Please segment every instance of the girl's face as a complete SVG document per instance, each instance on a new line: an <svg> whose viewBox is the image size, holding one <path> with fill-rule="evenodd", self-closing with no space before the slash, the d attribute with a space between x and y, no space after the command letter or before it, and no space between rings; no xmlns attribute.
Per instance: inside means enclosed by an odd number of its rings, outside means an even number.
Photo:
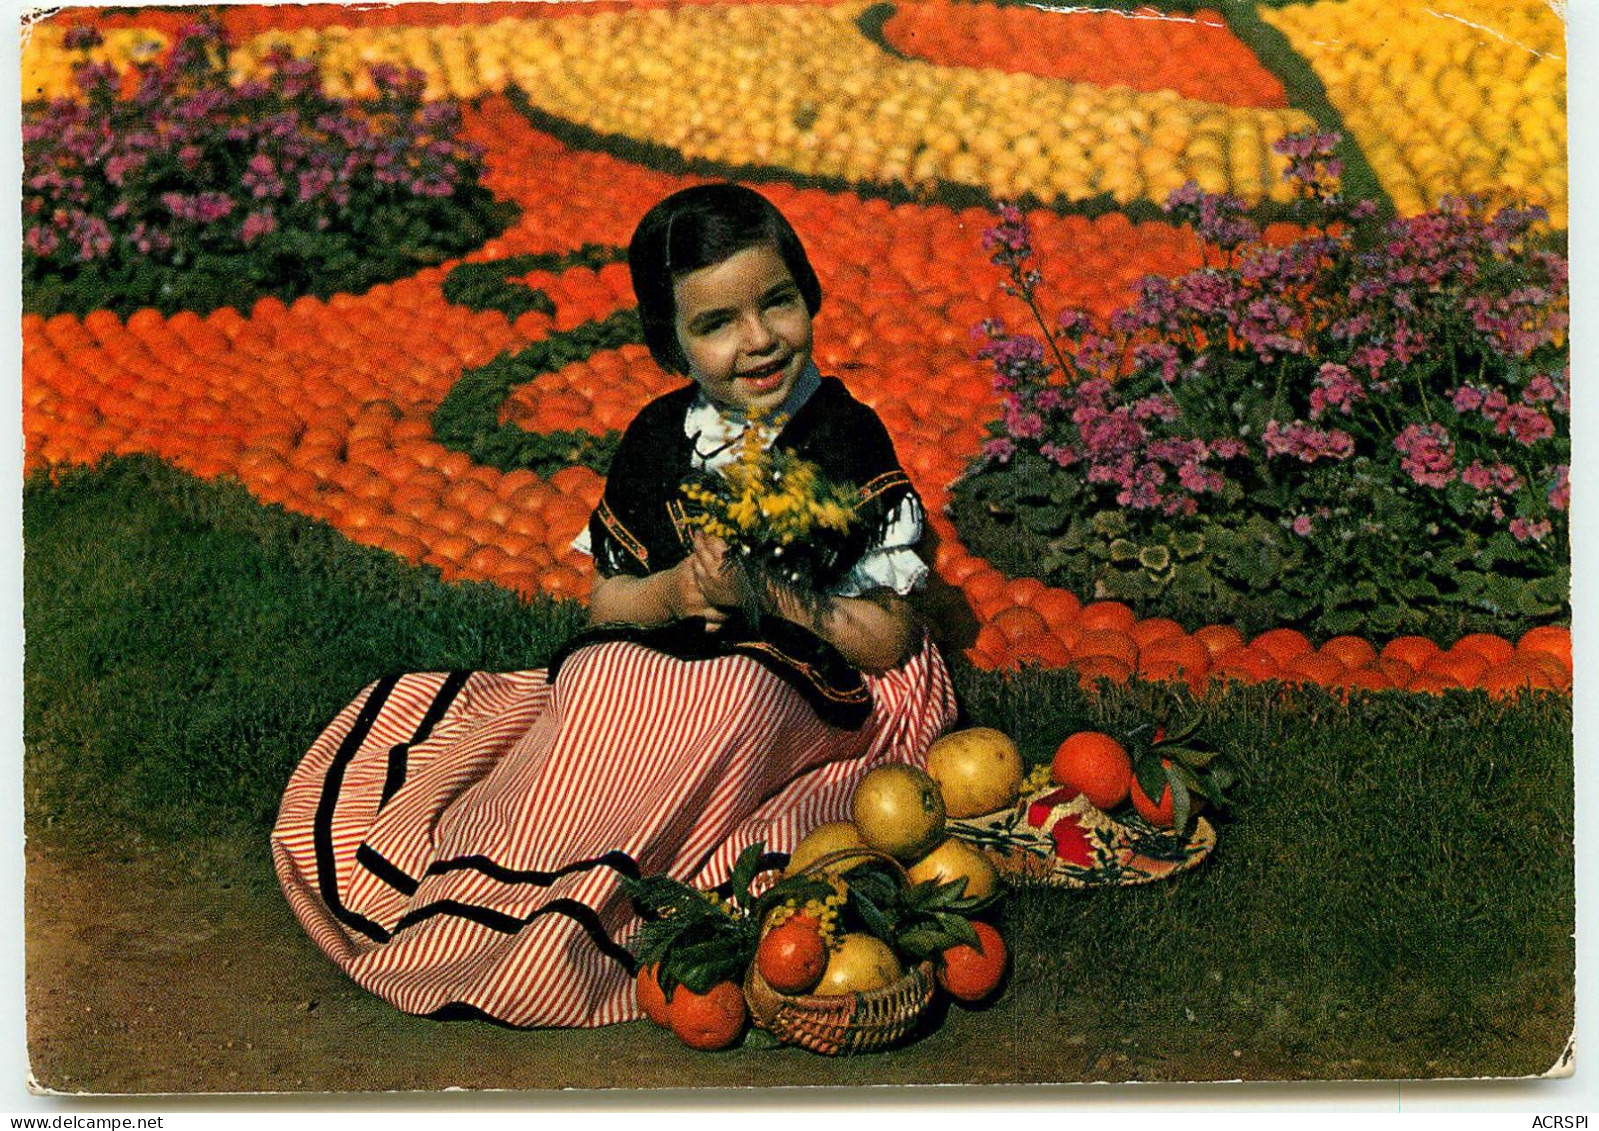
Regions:
<svg viewBox="0 0 1599 1131"><path fill-rule="evenodd" d="M781 407L811 358L812 320L804 298L775 246L758 245L741 250L723 261L678 276L674 282L677 337L689 364L689 374L711 399L728 408L744 411L768 411Z"/></svg>

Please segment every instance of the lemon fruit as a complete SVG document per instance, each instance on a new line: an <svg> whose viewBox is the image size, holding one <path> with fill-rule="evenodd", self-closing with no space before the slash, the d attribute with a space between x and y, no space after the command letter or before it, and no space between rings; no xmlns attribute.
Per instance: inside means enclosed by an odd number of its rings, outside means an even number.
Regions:
<svg viewBox="0 0 1599 1131"><path fill-rule="evenodd" d="M817 995L832 996L859 992L864 993L885 988L893 984L903 976L903 968L891 948L877 937L861 932L845 934L839 945L831 954L821 979L812 992Z"/></svg>
<svg viewBox="0 0 1599 1131"><path fill-rule="evenodd" d="M997 890L999 879L995 867L981 850L957 837L949 837L906 870L911 883L933 881L948 883L965 878L966 884L963 894L965 898L986 898Z"/></svg>
<svg viewBox="0 0 1599 1131"><path fill-rule="evenodd" d="M901 860L914 860L928 852L942 838L945 819L945 806L937 784L924 770L904 764L894 764L876 768L862 779L852 798L852 816L856 827L867 845Z"/></svg>
<svg viewBox="0 0 1599 1131"><path fill-rule="evenodd" d="M995 812L1013 805L1018 798L1023 775L1023 764L1015 743L1004 733L993 728L976 727L947 734L932 745L927 756L927 772L939 786L949 818L968 818Z"/></svg>

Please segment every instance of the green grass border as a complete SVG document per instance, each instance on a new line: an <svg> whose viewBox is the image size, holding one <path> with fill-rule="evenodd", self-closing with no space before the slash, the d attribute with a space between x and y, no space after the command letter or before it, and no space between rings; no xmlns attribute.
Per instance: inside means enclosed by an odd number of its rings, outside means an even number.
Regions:
<svg viewBox="0 0 1599 1131"><path fill-rule="evenodd" d="M621 436L614 428L600 435L582 429L537 434L499 419L500 408L517 387L606 350L644 342L637 311L630 307L564 332L557 332L514 352L503 353L485 365L463 373L434 412L431 420L435 439L449 449L468 454L474 461L505 471L528 469L546 477L566 466L581 465L605 474Z"/></svg>

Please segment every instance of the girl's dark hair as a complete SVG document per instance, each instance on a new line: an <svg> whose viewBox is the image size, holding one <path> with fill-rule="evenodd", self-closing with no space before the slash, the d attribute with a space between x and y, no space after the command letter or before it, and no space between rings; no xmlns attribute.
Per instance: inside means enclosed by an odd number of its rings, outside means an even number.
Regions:
<svg viewBox="0 0 1599 1131"><path fill-rule="evenodd" d="M821 308L821 287L796 232L775 206L751 189L727 183L690 187L659 201L640 221L628 248L629 267L646 344L657 363L668 372L687 373L689 366L676 335L674 283L678 276L719 263L744 249L765 244L775 247L794 280L812 316Z"/></svg>

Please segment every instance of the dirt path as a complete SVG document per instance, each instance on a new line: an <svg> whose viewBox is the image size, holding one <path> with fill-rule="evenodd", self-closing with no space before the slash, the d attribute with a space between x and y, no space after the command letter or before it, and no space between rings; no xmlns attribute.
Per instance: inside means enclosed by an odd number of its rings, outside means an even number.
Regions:
<svg viewBox="0 0 1599 1131"><path fill-rule="evenodd" d="M936 1034L892 1054L833 1061L793 1049L745 1048L714 1055L688 1053L668 1034L643 1022L593 1031L512 1031L484 1023L440 1023L401 1015L345 979L304 937L277 890L263 844L223 840L178 848L133 840L89 846L47 834L30 838L27 855L27 1002L30 1058L37 1085L60 1092L208 1092L591 1088L1074 1080L1117 1073L1114 1057L1060 1032L1052 1018L1025 1018L1014 996L986 1014L956 1016ZM1033 1040L1041 1022L1057 1035L1051 1041Z"/></svg>
<svg viewBox="0 0 1599 1131"><path fill-rule="evenodd" d="M954 1009L935 1032L889 1053L833 1060L772 1044L756 1033L741 1048L718 1054L691 1053L667 1033L643 1022L594 1030L512 1030L481 1022L443 1023L402 1015L348 981L306 938L280 896L263 838L218 838L173 846L130 837L69 836L54 830L30 836L27 849L27 1012L30 1062L36 1087L62 1093L322 1092L651 1088L733 1088L831 1085L1327 1079L1376 1075L1369 1063L1306 1058L1291 1063L1260 1061L1243 1040L1189 1026L1144 1035L1090 1022L1091 1010L1057 1016L1039 1007L1019 976L996 1006L974 1014ZM1146 1090L1096 1089L1072 1093L1091 1102L1154 1098ZM1341 1098L1385 1087L1374 1084L1328 1092ZM1162 1089L1159 1098L1174 1102L1189 1089ZM941 1088L919 1102L955 1098ZM1285 1085L1302 1101L1316 1090Z"/></svg>

